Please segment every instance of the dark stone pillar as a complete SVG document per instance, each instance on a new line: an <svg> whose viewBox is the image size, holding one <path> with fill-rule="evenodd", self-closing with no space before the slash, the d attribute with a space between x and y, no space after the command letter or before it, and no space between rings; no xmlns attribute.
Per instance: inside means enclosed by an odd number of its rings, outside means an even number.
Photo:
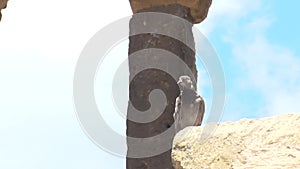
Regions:
<svg viewBox="0 0 300 169"><path fill-rule="evenodd" d="M130 84L129 91L129 98L133 106L140 111L145 111L149 109L150 105L148 98L151 91L155 89L160 89L164 92L167 99L167 105L161 116L155 120L149 123L138 123L127 119L127 136L137 138L148 138L159 134L170 128L174 122L173 115L176 97L179 95L179 89L176 82L180 76L187 73L178 65L169 65L171 71L175 71L176 79L172 77L166 72L156 69L150 69L139 72L136 76L132 76L137 73L135 67L139 65L139 56L131 57L131 54L140 50L153 48L166 50L174 54L185 62L192 72L194 77L197 78L197 72L195 62L194 42L193 38L188 40L192 41L193 49L190 48L183 43L171 37L169 37L164 35L147 33L138 35L130 36L129 41L129 65L130 79L133 79ZM171 148L169 150L153 157L141 158L133 158L127 157L126 164L126 169L171 169L173 168L171 160ZM189 8L176 4L174 5L170 5L151 7L139 11L139 13L146 12L159 12L171 14L181 17L192 23L194 19L191 17ZM182 28L178 27L177 33L183 37L193 37L192 32L192 24L191 26ZM146 20L136 19L134 15L130 23L130 31L134 31L138 24L142 22L147 22L147 18L144 19ZM145 58L144 63L153 62L158 64L162 64L163 60L153 56ZM127 139L128 153L142 147L136 147L134 143ZM128 116L135 110L129 104L128 109ZM170 24L168 23L162 23L166 29L170 29ZM146 151L156 147L149 146L140 151ZM172 127L173 133L172 138L169 139L171 145L175 133ZM170 23L176 21L170 20ZM158 19L157 22L161 22Z"/></svg>

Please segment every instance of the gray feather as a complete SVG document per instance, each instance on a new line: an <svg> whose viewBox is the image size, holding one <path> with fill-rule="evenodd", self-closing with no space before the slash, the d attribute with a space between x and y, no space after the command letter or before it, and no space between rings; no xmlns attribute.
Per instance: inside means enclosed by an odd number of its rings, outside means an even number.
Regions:
<svg viewBox="0 0 300 169"><path fill-rule="evenodd" d="M175 128L176 133L188 126L197 126L201 125L203 119L205 108L205 104L203 98L197 94L190 77L185 75L180 77L178 83L180 90L180 94L176 99L175 107L175 111L173 115L174 118Z"/></svg>

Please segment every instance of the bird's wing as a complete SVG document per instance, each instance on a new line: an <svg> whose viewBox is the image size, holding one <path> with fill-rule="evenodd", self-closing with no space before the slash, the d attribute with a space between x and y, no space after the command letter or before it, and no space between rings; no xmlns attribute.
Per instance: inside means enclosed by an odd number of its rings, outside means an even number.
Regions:
<svg viewBox="0 0 300 169"><path fill-rule="evenodd" d="M179 115L181 107L181 96L179 95L176 99L175 106L175 110L173 115L175 122L177 118L178 120L179 116Z"/></svg>
<svg viewBox="0 0 300 169"><path fill-rule="evenodd" d="M175 131L176 133L181 130L181 124L180 122L182 117L181 116L181 95L179 95L176 99L175 106L175 110L173 114L174 121L174 125Z"/></svg>
<svg viewBox="0 0 300 169"><path fill-rule="evenodd" d="M202 124L202 121L204 116L205 108L205 104L203 98L201 96L197 96L196 100L195 100L197 107L198 111L197 113L197 117L195 122L195 126L198 126Z"/></svg>

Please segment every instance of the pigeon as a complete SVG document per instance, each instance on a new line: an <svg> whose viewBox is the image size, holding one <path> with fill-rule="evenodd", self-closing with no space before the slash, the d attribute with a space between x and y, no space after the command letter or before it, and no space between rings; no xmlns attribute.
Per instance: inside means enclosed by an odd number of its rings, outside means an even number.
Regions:
<svg viewBox="0 0 300 169"><path fill-rule="evenodd" d="M177 98L176 97L175 110L173 114L175 128L175 132L177 133L181 130L188 126L197 126L201 125L203 118L205 110L205 104L203 98L197 94L196 90L190 77L186 75L184 75L179 77L179 81L177 83L181 92Z"/></svg>

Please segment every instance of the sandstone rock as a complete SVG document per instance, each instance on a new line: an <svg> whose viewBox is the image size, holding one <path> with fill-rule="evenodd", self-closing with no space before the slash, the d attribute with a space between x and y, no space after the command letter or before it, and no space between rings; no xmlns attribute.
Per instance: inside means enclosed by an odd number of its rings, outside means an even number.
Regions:
<svg viewBox="0 0 300 169"><path fill-rule="evenodd" d="M6 8L7 4L7 1L9 0L0 0L0 22L2 17L1 11L2 9Z"/></svg>
<svg viewBox="0 0 300 169"><path fill-rule="evenodd" d="M209 8L212 2L212 0L130 0L131 6L133 12L136 13L141 10L147 8L158 6L170 5L174 4L178 4L189 8L190 10L191 16L193 17L194 23L199 23L203 21L207 16Z"/></svg>
<svg viewBox="0 0 300 169"><path fill-rule="evenodd" d="M259 119L243 119L237 122L227 122L219 124L215 132L206 140L200 139L200 137L203 127L190 127L177 134L173 143L172 158L175 169L198 169L203 168L222 169L259 168L263 169L268 168L300 168L300 113L293 114L287 114L278 116Z"/></svg>

